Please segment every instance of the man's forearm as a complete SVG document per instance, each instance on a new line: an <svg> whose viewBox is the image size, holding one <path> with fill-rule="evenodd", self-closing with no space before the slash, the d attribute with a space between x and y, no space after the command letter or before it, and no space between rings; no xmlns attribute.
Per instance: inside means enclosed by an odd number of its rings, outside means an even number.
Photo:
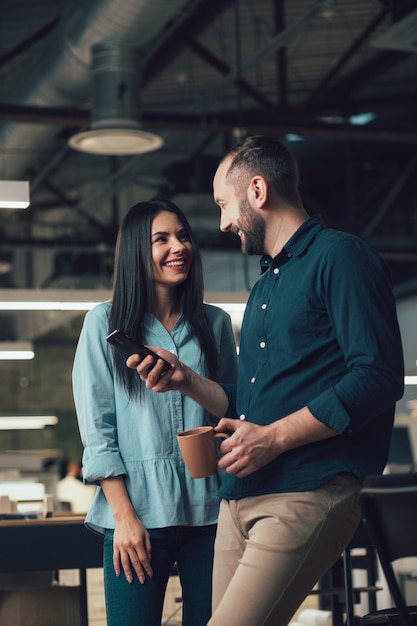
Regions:
<svg viewBox="0 0 417 626"><path fill-rule="evenodd" d="M337 436L339 433L328 427L313 416L307 407L305 407L273 423L271 427L278 449L282 451L286 451L307 444Z"/></svg>
<svg viewBox="0 0 417 626"><path fill-rule="evenodd" d="M222 456L219 462L219 468L223 469L242 478L261 468L289 450L311 443L337 436L337 432L329 428L314 417L306 406L305 407L285 417L278 419L270 424L263 426L246 421L242 421L234 419L225 419L221 420L217 429L223 432L233 432L231 436L222 443Z"/></svg>

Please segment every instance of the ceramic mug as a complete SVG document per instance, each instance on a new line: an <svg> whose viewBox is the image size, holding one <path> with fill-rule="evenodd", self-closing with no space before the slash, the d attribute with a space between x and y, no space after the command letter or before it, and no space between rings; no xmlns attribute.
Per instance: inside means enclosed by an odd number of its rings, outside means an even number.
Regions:
<svg viewBox="0 0 417 626"><path fill-rule="evenodd" d="M229 436L225 433L216 433L212 426L204 426L190 429L182 432L177 435L178 442L186 467L193 478L198 478L207 477L213 474L217 471L217 462L218 456L217 451L216 440L220 438L226 438Z"/></svg>

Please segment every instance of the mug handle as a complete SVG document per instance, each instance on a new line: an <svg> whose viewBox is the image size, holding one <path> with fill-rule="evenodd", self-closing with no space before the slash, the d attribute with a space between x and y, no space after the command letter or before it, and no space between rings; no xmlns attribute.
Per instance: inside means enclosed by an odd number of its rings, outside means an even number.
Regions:
<svg viewBox="0 0 417 626"><path fill-rule="evenodd" d="M220 432L221 433L215 433L214 435L214 439L222 438L223 439L228 438L229 436L228 434ZM221 458L220 450L218 446L217 451L217 457L218 459Z"/></svg>

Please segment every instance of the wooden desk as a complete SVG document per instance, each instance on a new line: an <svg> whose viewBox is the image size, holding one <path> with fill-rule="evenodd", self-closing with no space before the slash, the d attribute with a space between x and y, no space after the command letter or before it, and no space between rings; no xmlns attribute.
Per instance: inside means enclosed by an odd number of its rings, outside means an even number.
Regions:
<svg viewBox="0 0 417 626"><path fill-rule="evenodd" d="M0 520L0 572L22 572L67 569L80 569L80 583L79 594L81 625L88 626L86 568L101 568L103 561L103 538L88 530L84 525L84 516L74 515L59 516L42 519L18 520Z"/></svg>

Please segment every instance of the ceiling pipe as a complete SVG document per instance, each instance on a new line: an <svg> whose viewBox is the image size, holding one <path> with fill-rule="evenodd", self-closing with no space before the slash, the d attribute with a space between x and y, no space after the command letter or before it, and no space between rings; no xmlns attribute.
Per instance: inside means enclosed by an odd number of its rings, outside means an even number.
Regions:
<svg viewBox="0 0 417 626"><path fill-rule="evenodd" d="M185 0L97 0L84 0L81 6L73 9L73 3L68 3L71 11L65 14L60 22L50 35L28 68L28 74L19 80L19 84L7 97L7 103L20 105L60 107L79 106L89 101L91 50L93 44L108 40L117 45L145 49L152 41L189 3ZM21 124L12 123L0 127L0 170L4 177L17 179L23 176L33 161L34 151L52 147L57 130L49 125ZM28 151L22 150L22 146L28 146Z"/></svg>

